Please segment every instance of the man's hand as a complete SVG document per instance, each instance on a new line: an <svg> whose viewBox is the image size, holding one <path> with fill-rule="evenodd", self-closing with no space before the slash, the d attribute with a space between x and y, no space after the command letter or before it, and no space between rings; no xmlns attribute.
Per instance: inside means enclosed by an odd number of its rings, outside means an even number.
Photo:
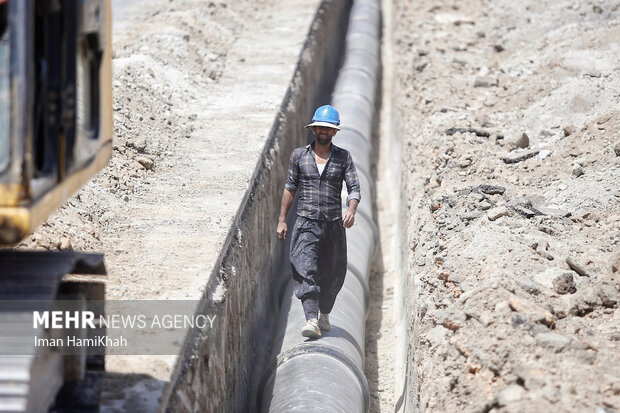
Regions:
<svg viewBox="0 0 620 413"><path fill-rule="evenodd" d="M349 200L348 205L348 209L343 216L343 224L345 228L349 228L353 226L354 222L355 219L354 219L357 208L359 201L359 200L354 198L354 199Z"/></svg>
<svg viewBox="0 0 620 413"><path fill-rule="evenodd" d="M281 208L280 215L278 219L277 232L278 238L281 240L285 240L287 231L286 217L289 210L292 204L294 199L295 193L294 191L290 191L285 188L283 192L281 204Z"/></svg>
<svg viewBox="0 0 620 413"><path fill-rule="evenodd" d="M345 213L343 216L343 224L345 228L349 228L353 226L355 219L355 210L351 210L350 207Z"/></svg>
<svg viewBox="0 0 620 413"><path fill-rule="evenodd" d="M277 229L277 234L279 239L282 240L286 240L287 226L286 222L282 221L281 220L278 224Z"/></svg>

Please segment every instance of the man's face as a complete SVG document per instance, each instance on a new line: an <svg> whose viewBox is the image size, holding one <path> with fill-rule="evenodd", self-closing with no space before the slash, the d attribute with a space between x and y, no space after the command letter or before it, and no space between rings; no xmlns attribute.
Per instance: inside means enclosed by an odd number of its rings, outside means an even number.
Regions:
<svg viewBox="0 0 620 413"><path fill-rule="evenodd" d="M320 145L328 145L331 141L332 137L336 134L337 130L333 128L320 126L313 126L312 130L315 136L315 138Z"/></svg>

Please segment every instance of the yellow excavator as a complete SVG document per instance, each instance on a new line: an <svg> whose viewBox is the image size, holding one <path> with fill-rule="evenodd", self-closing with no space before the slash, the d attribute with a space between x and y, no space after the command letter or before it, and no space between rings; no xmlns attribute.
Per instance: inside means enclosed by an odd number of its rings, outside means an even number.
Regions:
<svg viewBox="0 0 620 413"><path fill-rule="evenodd" d="M66 280L65 274L105 273L102 255L69 251L23 251L11 247L26 237L55 210L106 165L112 154L112 131L111 11L110 0L0 0L0 244L5 246L0 251L0 412L45 412L98 411L98 397L90 397L102 376L104 358L86 353L63 355L48 349L34 349L15 340L24 324L18 321L33 315L16 310L15 303L36 300L52 307L57 300L80 300L86 307L91 300L103 300L104 294L103 283ZM42 336L51 332L38 331ZM23 332L32 335L33 330Z"/></svg>

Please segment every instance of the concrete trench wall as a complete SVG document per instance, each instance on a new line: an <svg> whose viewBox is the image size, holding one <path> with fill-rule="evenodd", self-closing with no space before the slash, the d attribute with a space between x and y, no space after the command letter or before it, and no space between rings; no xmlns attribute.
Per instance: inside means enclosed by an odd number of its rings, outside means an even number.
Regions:
<svg viewBox="0 0 620 413"><path fill-rule="evenodd" d="M368 280L378 235L377 229L373 219L372 202L374 190L371 170L372 144L376 107L376 95L380 64L381 11L378 0L354 0L350 14L343 65L338 74L331 102L340 111L342 130L334 139L335 144L351 152L356 165L362 191L362 198L354 226L347 230L348 261L345 282L330 318L333 329L319 340L307 340L299 335L305 319L300 303L293 295L294 284L290 281L284 295L279 330L281 337L271 356L272 360L260 381L257 405L261 412L309 411L366 412L369 408L369 390L364 373L365 319L369 301ZM283 265L280 272L290 274L290 265ZM343 208L346 201L346 195L343 191Z"/></svg>
<svg viewBox="0 0 620 413"><path fill-rule="evenodd" d="M203 302L197 312L216 316L213 328L206 332L192 331L161 401L160 410L174 412L249 411L249 396L252 391L252 368L260 368L258 361L265 357L264 350L270 346L269 338L275 331L277 318L269 316L278 310L278 294L286 281L278 271L285 246L274 235L290 154L294 148L306 144L303 129L318 104L322 104L332 87L334 76L341 62L341 53L350 1L324 0L319 7L302 51L292 80L250 183L248 191L240 207L208 285Z"/></svg>

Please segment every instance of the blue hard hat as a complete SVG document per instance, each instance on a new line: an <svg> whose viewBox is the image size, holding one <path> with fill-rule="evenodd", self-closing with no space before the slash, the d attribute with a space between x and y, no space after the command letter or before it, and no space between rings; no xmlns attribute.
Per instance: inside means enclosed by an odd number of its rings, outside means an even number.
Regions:
<svg viewBox="0 0 620 413"><path fill-rule="evenodd" d="M319 126L330 127L335 129L340 130L339 126L340 122L339 113L333 106L329 105L323 105L316 109L315 113L312 119L312 123L306 125L306 128L310 128L314 126Z"/></svg>

